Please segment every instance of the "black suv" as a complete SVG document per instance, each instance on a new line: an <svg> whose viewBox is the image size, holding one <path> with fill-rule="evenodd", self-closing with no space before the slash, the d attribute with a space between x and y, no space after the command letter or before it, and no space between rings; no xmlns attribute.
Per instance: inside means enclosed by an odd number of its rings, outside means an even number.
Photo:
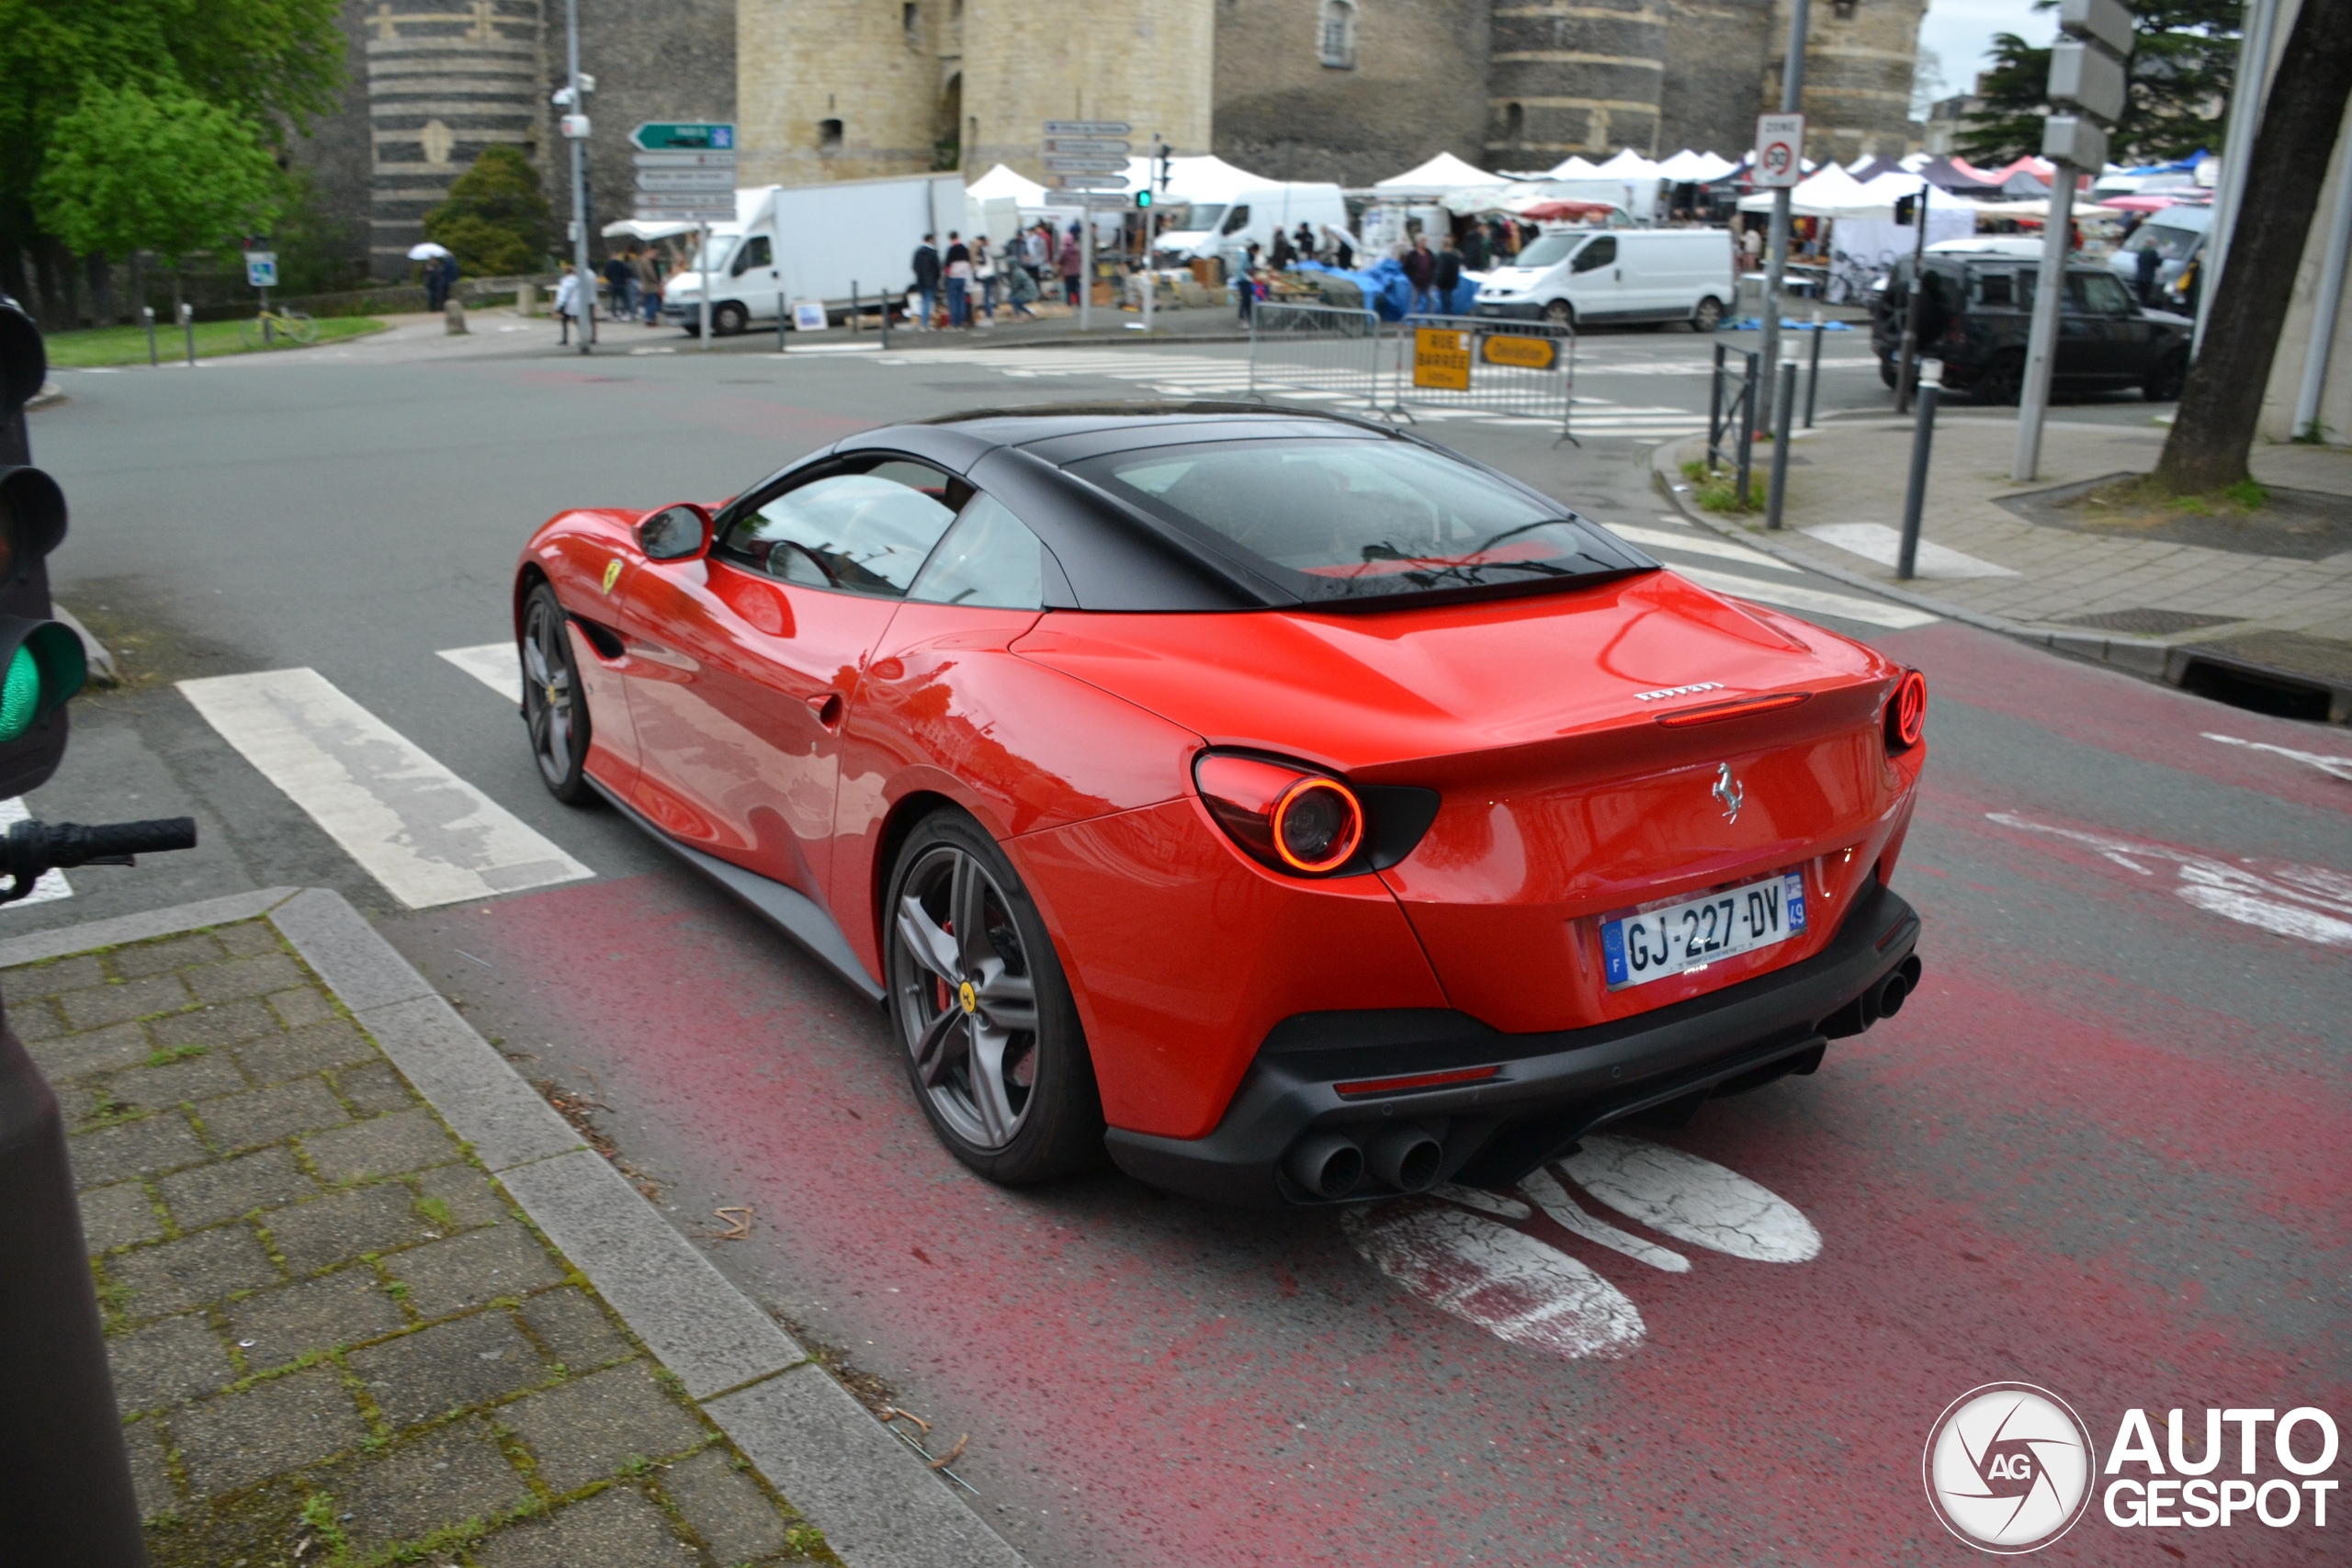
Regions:
<svg viewBox="0 0 2352 1568"><path fill-rule="evenodd" d="M2039 269L2036 259L2007 254L1954 252L1925 256L1918 355L1943 360L1945 386L1966 389L1978 403L2015 404L2019 400ZM2186 372L2192 323L2188 318L2139 305L2127 287L2104 266L2080 262L2067 270L2053 375L2053 390L2084 392L2137 388L2152 402L2177 400ZM1887 386L1895 386L1901 339L1911 295L1913 258L1899 259L1873 302L1872 343Z"/></svg>

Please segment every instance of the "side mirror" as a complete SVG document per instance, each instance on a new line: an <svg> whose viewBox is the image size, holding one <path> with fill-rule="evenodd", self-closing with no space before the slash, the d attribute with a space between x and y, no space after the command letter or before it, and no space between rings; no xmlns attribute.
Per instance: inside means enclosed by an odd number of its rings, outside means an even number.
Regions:
<svg viewBox="0 0 2352 1568"><path fill-rule="evenodd" d="M650 561L677 561L696 558L707 553L712 542L713 522L710 513L695 503L674 503L650 513L636 527L639 548Z"/></svg>

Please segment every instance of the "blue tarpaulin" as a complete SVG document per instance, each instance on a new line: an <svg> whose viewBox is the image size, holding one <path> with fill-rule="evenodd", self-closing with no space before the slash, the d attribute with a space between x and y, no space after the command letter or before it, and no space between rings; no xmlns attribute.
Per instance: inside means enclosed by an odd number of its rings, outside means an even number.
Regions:
<svg viewBox="0 0 2352 1568"><path fill-rule="evenodd" d="M1293 271L1329 275L1348 279L1358 287L1367 308L1374 310L1381 321L1402 321L1410 312L1413 290L1398 259L1385 256L1366 269L1347 271L1318 263L1294 263ZM1440 314L1469 315L1477 293L1478 281L1465 274L1457 286L1451 300L1440 300Z"/></svg>

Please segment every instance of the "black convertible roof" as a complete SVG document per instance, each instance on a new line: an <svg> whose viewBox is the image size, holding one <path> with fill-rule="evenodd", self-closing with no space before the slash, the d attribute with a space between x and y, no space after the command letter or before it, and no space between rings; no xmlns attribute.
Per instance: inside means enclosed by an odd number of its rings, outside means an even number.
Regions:
<svg viewBox="0 0 2352 1568"><path fill-rule="evenodd" d="M1071 464L1143 447L1256 439L1374 440L1411 443L1477 470L1579 522L1573 511L1515 479L1407 432L1356 416L1256 403L1193 400L1066 402L976 410L858 433L780 471L740 496L720 514L720 528L741 509L760 503L809 469L901 455L924 460L965 478L1005 504L1043 540L1050 558L1045 595L1050 608L1136 612L1223 611L1300 606L1309 602L1232 556L1167 525L1069 470ZM1657 564L1596 527L1587 527L1591 539L1629 570L1650 570ZM1315 602L1317 609L1396 607L1394 599Z"/></svg>

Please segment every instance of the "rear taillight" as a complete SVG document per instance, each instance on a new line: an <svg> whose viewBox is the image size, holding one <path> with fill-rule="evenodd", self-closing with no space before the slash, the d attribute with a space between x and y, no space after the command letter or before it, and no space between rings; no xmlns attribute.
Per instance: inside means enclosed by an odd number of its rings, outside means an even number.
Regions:
<svg viewBox="0 0 2352 1568"><path fill-rule="evenodd" d="M1887 703L1884 714L1884 731L1887 747L1892 753L1905 750L1918 743L1923 735L1927 692L1924 677L1918 671L1909 671L1901 677Z"/></svg>
<svg viewBox="0 0 2352 1568"><path fill-rule="evenodd" d="M1343 780L1303 768L1246 756L1210 753L1195 761L1194 778L1204 802L1219 823L1245 852L1272 868L1295 875L1320 876L1357 868L1367 833L1363 801Z"/></svg>

